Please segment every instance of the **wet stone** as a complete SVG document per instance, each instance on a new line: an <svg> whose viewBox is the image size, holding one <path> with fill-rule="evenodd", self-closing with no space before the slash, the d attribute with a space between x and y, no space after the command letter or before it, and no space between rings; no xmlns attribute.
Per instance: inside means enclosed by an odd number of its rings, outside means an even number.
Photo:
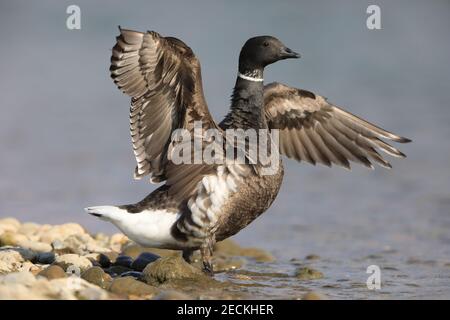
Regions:
<svg viewBox="0 0 450 320"><path fill-rule="evenodd" d="M114 264L116 266L122 266L127 268L131 268L132 262L133 264L133 260L132 258L128 256L127 256L122 255L118 256Z"/></svg>
<svg viewBox="0 0 450 320"><path fill-rule="evenodd" d="M215 272L221 272L233 270L240 268L244 266L245 262L242 258L238 257L239 258L225 257L227 258L223 257L222 258L218 257L214 260L213 264Z"/></svg>
<svg viewBox="0 0 450 320"><path fill-rule="evenodd" d="M304 300L326 300L329 298L323 294L313 291L311 291L307 293L301 298Z"/></svg>
<svg viewBox="0 0 450 320"><path fill-rule="evenodd" d="M193 299L193 298L186 294L178 291L172 290L167 290L160 293L155 297L154 296L154 300L189 300Z"/></svg>
<svg viewBox="0 0 450 320"><path fill-rule="evenodd" d="M109 287L109 291L121 295L133 295L140 296L155 295L160 291L158 289L142 282L138 281L131 277L122 277L114 279Z"/></svg>
<svg viewBox="0 0 450 320"><path fill-rule="evenodd" d="M296 276L298 279L305 280L310 280L319 279L323 278L323 273L319 271L309 267L300 267L296 272Z"/></svg>
<svg viewBox="0 0 450 320"><path fill-rule="evenodd" d="M198 280L208 278L201 270L185 262L183 258L179 257L164 257L150 264L144 269L143 274L143 279L148 283L154 285L163 283L171 280L190 279Z"/></svg>
<svg viewBox="0 0 450 320"><path fill-rule="evenodd" d="M68 276L67 275L63 269L59 266L55 265L52 265L50 266L38 273L39 276L42 276L48 279L49 280L62 278L66 278Z"/></svg>
<svg viewBox="0 0 450 320"><path fill-rule="evenodd" d="M105 289L109 286L112 279L110 275L104 272L102 268L95 266L87 270L82 273L81 278L82 278L87 281L100 287Z"/></svg>
<svg viewBox="0 0 450 320"><path fill-rule="evenodd" d="M226 239L226 240L216 243L215 248L215 252L221 254L232 256L242 256L251 258L259 262L271 262L275 260L273 256L268 252L264 250L256 248L245 248L238 245L237 243L230 239Z"/></svg>
<svg viewBox="0 0 450 320"><path fill-rule="evenodd" d="M315 254L310 254L306 256L305 259L308 260L319 260L320 258L321 257Z"/></svg>
<svg viewBox="0 0 450 320"><path fill-rule="evenodd" d="M143 271L148 264L153 262L160 258L161 257L157 255L149 252L145 252L143 253L142 253L135 259L131 265L131 268L137 271Z"/></svg>

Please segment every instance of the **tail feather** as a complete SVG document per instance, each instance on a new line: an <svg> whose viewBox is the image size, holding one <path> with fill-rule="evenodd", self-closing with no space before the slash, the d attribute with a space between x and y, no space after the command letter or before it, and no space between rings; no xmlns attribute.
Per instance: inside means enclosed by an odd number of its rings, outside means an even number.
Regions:
<svg viewBox="0 0 450 320"><path fill-rule="evenodd" d="M113 219L115 215L117 215L120 209L116 206L110 206L107 205L103 206L94 206L85 208L84 210L91 215L95 216L103 220L111 220Z"/></svg>

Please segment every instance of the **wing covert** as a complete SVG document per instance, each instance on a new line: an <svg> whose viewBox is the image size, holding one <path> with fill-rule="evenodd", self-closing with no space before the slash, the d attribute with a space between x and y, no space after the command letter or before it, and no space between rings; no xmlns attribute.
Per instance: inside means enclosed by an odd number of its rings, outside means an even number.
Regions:
<svg viewBox="0 0 450 320"><path fill-rule="evenodd" d="M396 135L372 124L338 107L331 104L324 98L311 92L286 86L278 83L272 83L265 86L264 97L265 113L270 129L280 129L280 139L279 144L280 152L290 158L315 164L319 163L329 166L333 164L350 169L350 162L358 163L373 169L372 161L386 168L391 168L390 163L385 160L378 151L384 152L395 157L405 157L405 155L382 139L403 143L410 142L409 139Z"/></svg>

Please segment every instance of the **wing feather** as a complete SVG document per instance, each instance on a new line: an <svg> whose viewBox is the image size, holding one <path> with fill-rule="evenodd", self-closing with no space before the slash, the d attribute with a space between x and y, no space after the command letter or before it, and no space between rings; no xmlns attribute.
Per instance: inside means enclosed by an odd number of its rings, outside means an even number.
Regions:
<svg viewBox="0 0 450 320"><path fill-rule="evenodd" d="M411 140L394 134L364 120L338 107L331 104L324 98L308 91L289 87L278 83L272 83L265 86L264 96L265 114L270 129L280 129L280 152L290 158L315 164L320 163L327 166L334 164L350 169L350 162L358 163L373 169L372 161L386 168L391 168L390 163L384 159L377 150L395 157L406 157L403 153L382 139L403 143L410 142Z"/></svg>
<svg viewBox="0 0 450 320"><path fill-rule="evenodd" d="M112 51L110 72L113 80L120 90L131 97L130 120L130 131L132 139L133 149L137 163L135 178L139 179L149 174L152 182L159 182L167 179L168 147L171 138L171 134L175 129L184 128L192 130L194 120L202 120L206 128L218 128L210 114L204 99L201 80L200 64L191 49L181 41L175 38L163 37L157 33L152 31L144 33L132 30L120 29L120 34L116 39L116 43Z"/></svg>

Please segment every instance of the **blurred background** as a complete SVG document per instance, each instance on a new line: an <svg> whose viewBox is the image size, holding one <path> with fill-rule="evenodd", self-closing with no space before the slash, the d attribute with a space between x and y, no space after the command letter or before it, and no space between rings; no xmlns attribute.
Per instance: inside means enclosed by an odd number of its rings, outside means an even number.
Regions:
<svg viewBox="0 0 450 320"><path fill-rule="evenodd" d="M130 141L128 123L129 98L116 89L109 76L109 59L119 26L140 30L156 30L162 34L178 37L189 44L201 61L206 98L213 115L219 121L228 110L231 91L236 77L238 52L245 40L252 36L265 34L274 35L303 56L301 60L281 62L268 68L265 75L266 82L278 81L326 96L330 101L386 129L413 139L414 143L399 146L409 157L405 160L392 159L393 170L354 168L351 172L338 168L317 167L286 160L286 175L280 194L271 209L235 237L240 243L268 249L280 260L273 268L283 270L292 258L301 259L310 253L319 254L326 277L324 286L338 285L335 295L341 297L380 297L393 295L407 298L450 297L450 59L450 4L447 0L419 1L331 1L113 1L95 2L84 0L62 1L1 1L0 5L1 72L0 84L0 217L13 216L23 221L57 224L71 221L80 223L92 232L115 232L114 227L85 214L83 208L90 205L133 203L140 200L157 187L144 180L135 182L132 177L135 164ZM369 264L379 264L383 271L383 289L378 293L346 284L348 280L365 283L366 269ZM371 3L381 7L381 30L367 30L367 8ZM74 3L81 8L81 30L68 30L66 8Z"/></svg>

